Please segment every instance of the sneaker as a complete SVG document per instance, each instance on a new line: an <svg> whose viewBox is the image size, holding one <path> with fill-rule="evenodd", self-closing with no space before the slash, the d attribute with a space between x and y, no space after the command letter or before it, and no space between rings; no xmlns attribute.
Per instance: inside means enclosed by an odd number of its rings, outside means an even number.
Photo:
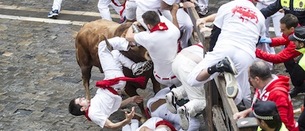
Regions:
<svg viewBox="0 0 305 131"><path fill-rule="evenodd" d="M203 16L207 15L208 11L209 12L208 8L204 8L203 10L199 10L198 13L199 15Z"/></svg>
<svg viewBox="0 0 305 131"><path fill-rule="evenodd" d="M180 119L180 125L183 130L188 130L189 124L189 114L186 107L184 106L178 108L178 113L180 117L181 121Z"/></svg>
<svg viewBox="0 0 305 131"><path fill-rule="evenodd" d="M48 17L49 18L57 19L58 15L59 15L59 11L57 10L53 10L49 12Z"/></svg>
<svg viewBox="0 0 305 131"><path fill-rule="evenodd" d="M237 71L233 63L229 57L225 57L223 60L219 61L216 65L216 69L221 72L226 72L230 73L234 75L237 75Z"/></svg>
<svg viewBox="0 0 305 131"><path fill-rule="evenodd" d="M152 61L147 61L143 62L135 63L134 66L133 64L131 69L133 73L133 75L137 76L145 72L146 71L150 70L151 69L153 65Z"/></svg>
<svg viewBox="0 0 305 131"><path fill-rule="evenodd" d="M226 90L226 95L230 98L235 98L237 95L239 90L237 81L236 80L236 79L233 74L225 72L224 75L224 76L226 83L225 92Z"/></svg>
<svg viewBox="0 0 305 131"><path fill-rule="evenodd" d="M296 96L300 93L304 93L305 92L303 88L302 90L303 87L294 87L289 93L291 98L297 97Z"/></svg>
<svg viewBox="0 0 305 131"><path fill-rule="evenodd" d="M174 94L175 93L171 91L170 93L167 93L165 97L166 101L166 106L169 111L175 114L177 113L177 110L176 105L177 99Z"/></svg>

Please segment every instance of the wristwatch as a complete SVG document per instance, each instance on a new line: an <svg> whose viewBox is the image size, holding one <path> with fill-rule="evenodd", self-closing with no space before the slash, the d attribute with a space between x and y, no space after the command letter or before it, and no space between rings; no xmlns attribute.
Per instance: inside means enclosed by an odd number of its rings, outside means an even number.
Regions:
<svg viewBox="0 0 305 131"><path fill-rule="evenodd" d="M183 3L180 2L178 5L179 8L183 8Z"/></svg>

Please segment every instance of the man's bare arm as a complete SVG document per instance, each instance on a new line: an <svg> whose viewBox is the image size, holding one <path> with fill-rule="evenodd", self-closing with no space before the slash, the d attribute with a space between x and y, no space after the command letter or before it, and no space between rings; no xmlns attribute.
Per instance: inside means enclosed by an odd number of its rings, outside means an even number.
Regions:
<svg viewBox="0 0 305 131"><path fill-rule="evenodd" d="M131 120L134 116L135 112L135 107L132 107L132 109L130 113L125 112L125 116L126 118L122 121L115 123L112 122L108 119L106 120L105 125L106 128L115 129L121 128L122 127L127 124L129 124Z"/></svg>

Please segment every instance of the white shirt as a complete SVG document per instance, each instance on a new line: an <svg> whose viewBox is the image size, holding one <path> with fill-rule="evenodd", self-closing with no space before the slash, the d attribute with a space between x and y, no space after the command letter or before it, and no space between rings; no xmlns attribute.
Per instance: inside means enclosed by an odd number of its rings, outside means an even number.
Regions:
<svg viewBox="0 0 305 131"><path fill-rule="evenodd" d="M90 102L90 106L88 110L88 115L91 120L102 128L104 127L106 121L109 117L112 114L119 109L120 105L121 105L122 99L119 95L116 95L107 90L103 89L97 89L96 95L92 98Z"/></svg>
<svg viewBox="0 0 305 131"><path fill-rule="evenodd" d="M161 5L161 0L136 0L137 8L140 8L141 10L145 12L145 11L152 10L156 10L160 9Z"/></svg>
<svg viewBox="0 0 305 131"><path fill-rule="evenodd" d="M265 19L261 12L255 7L253 3L247 0L235 0L221 6L218 11L215 19L214 24L221 29L221 32L216 43L215 48L220 47L224 45L231 45L241 49L247 52L254 58L256 58L255 55L256 44L260 35L262 35L265 31Z"/></svg>
<svg viewBox="0 0 305 131"><path fill-rule="evenodd" d="M135 34L134 37L135 41L139 44L146 48L149 53L152 60L154 64L154 70L158 75L159 76L163 78L167 78L173 76L171 65L173 60L177 54L178 47L178 43L177 42L180 35L180 32L178 28L170 21L161 15L160 18L161 22L165 22L169 30L149 32L151 31L142 32Z"/></svg>

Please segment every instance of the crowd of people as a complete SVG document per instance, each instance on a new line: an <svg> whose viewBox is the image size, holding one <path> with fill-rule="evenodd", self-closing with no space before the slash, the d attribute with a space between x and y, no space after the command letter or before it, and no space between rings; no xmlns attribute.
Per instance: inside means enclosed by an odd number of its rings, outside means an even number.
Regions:
<svg viewBox="0 0 305 131"><path fill-rule="evenodd" d="M175 0L127 0L122 4L115 0L99 0L98 6L102 19L112 20L108 6L111 5L121 17L129 21L136 21L132 24L143 26L147 31L135 32L131 26L128 30L125 38L116 37L100 41L98 48L98 53L105 76L104 80L99 81L95 84L98 88L95 96L90 100L83 98L74 98L69 105L69 112L75 116L85 115L88 120L92 121L101 127L115 129L120 128L124 131L134 131L159 130L166 131L185 130L194 131L199 130L200 124L198 117L206 107L204 84L220 74L232 74L236 79L237 83L234 89L237 94L233 94L235 104L247 108L233 115L234 120L251 116L257 118L259 125L258 130L295 131L305 131L305 115L303 111L298 120L294 119L292 98L305 91L305 1L290 0L291 4L286 0L264 0L260 1L250 0L235 0L224 4L218 9L217 13L206 16L208 9L208 0L179 1ZM144 100L141 96L135 96L122 100L121 94L127 81L139 83L144 82L143 77L130 78L123 75L122 66L129 68L137 76L151 68L153 63L153 76L164 87L147 101L148 120L141 125L131 122L135 113L134 106L130 112L125 113L125 119L119 122L113 122L107 118L122 106L133 102L138 104ZM206 53L202 43L191 45L189 41L193 31L193 24L190 17L184 9L196 6L199 15L205 16L197 20L196 25L205 24L213 21L209 49ZM120 50L127 51L132 46L142 46L148 50L151 61L136 63L130 60L119 53ZM60 12L62 0L55 0L52 9L47 15L51 18L57 18ZM289 75L272 74L272 66L283 62ZM276 37L272 38L269 33L270 19L272 19ZM277 54L272 50L276 46L283 46ZM255 89L253 97L250 87Z"/></svg>

